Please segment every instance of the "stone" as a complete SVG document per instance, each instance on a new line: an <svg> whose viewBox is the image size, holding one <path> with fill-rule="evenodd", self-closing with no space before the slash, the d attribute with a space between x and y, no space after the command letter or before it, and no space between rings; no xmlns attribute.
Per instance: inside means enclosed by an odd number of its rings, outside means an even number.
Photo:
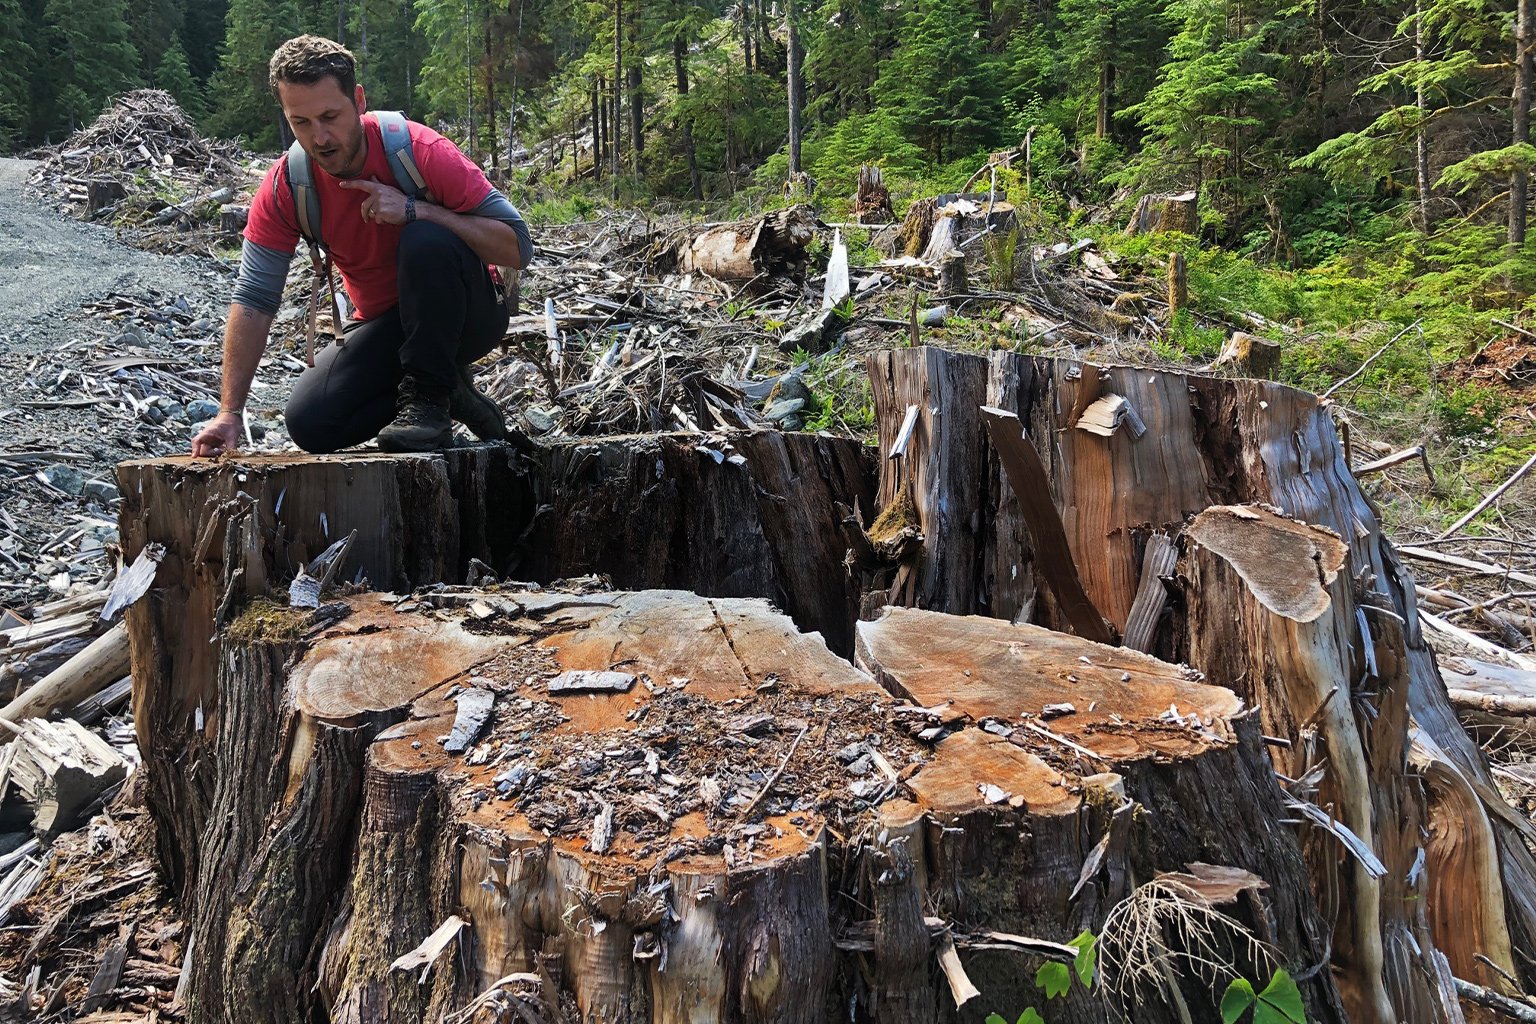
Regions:
<svg viewBox="0 0 1536 1024"><path fill-rule="evenodd" d="M219 403L208 399L196 399L186 404L185 410L185 418L191 421L200 421L214 418L219 413Z"/></svg>
<svg viewBox="0 0 1536 1024"><path fill-rule="evenodd" d="M121 495L117 486L109 481L97 478L84 481L82 492L84 497L104 503L108 503L120 499Z"/></svg>
<svg viewBox="0 0 1536 1024"><path fill-rule="evenodd" d="M62 464L53 464L43 469L40 473L47 483L65 493L74 496L81 496L86 481L83 473L73 467Z"/></svg>

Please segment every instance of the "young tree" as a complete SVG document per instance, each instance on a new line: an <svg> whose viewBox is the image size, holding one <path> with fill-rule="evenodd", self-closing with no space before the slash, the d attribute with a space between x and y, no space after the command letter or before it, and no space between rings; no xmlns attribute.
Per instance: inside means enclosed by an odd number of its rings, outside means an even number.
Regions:
<svg viewBox="0 0 1536 1024"><path fill-rule="evenodd" d="M1266 35L1274 22L1241 13L1231 0L1178 0L1169 8L1183 23L1170 45L1170 60L1163 67L1157 84L1141 102L1123 111L1143 127L1145 149L1132 167L1132 178L1148 188L1201 188L1216 211L1227 218L1228 237L1237 237L1263 186L1260 171L1272 167L1266 152L1279 141L1267 135L1278 118L1279 93L1273 71L1278 59L1266 49Z"/></svg>
<svg viewBox="0 0 1536 1024"><path fill-rule="evenodd" d="M268 87L268 71L271 55L278 45L303 31L300 13L295 0L231 0L227 17L227 31L220 65L211 82L212 110L209 119L210 130L216 135L247 138L257 149L277 149L284 137L285 126L280 110Z"/></svg>
<svg viewBox="0 0 1536 1024"><path fill-rule="evenodd" d="M186 54L179 39L173 39L170 46L165 49L153 78L155 86L171 94L189 117L196 122L202 120L206 114L201 88L191 73Z"/></svg>

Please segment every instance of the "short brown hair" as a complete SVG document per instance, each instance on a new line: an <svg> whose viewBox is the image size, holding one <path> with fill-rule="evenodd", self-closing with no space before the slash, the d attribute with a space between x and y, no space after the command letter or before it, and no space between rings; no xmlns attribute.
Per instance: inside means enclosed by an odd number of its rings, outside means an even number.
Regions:
<svg viewBox="0 0 1536 1024"><path fill-rule="evenodd" d="M279 83L310 85L328 76L335 78L343 94L349 97L354 93L356 82L356 63L353 54L340 44L327 38L306 34L287 40L275 50L269 64L269 84L275 95Z"/></svg>

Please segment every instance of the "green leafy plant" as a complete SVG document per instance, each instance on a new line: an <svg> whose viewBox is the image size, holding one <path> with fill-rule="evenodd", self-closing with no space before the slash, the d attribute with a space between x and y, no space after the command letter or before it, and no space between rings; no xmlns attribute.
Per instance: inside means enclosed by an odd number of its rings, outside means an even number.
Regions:
<svg viewBox="0 0 1536 1024"><path fill-rule="evenodd" d="M1045 1024L1044 1020L1032 1006L1023 1010L1014 1024ZM990 1013L986 1019L986 1024L1010 1024L1005 1018L996 1013Z"/></svg>
<svg viewBox="0 0 1536 1024"><path fill-rule="evenodd" d="M1257 993L1251 981L1240 977L1230 983L1221 1001L1220 1008L1223 1024L1234 1024L1252 1008L1252 1024L1306 1024L1305 1010L1297 984L1284 969L1278 969L1265 988Z"/></svg>
<svg viewBox="0 0 1536 1024"><path fill-rule="evenodd" d="M1045 993L1048 998L1064 997L1070 990L1074 972L1084 989L1092 989L1095 980L1097 939L1091 931L1085 930L1066 944L1078 951L1072 965L1054 960L1043 964L1036 973L1035 982Z"/></svg>

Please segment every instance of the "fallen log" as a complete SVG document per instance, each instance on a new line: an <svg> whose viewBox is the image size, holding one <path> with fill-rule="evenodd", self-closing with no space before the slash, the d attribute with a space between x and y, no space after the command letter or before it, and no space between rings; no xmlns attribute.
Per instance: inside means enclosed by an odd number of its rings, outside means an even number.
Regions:
<svg viewBox="0 0 1536 1024"><path fill-rule="evenodd" d="M47 717L61 710L67 713L128 673L130 661L128 633L125 624L118 624L104 633L0 709L0 720L15 724L29 718ZM9 741L9 731L0 730L0 745Z"/></svg>
<svg viewBox="0 0 1536 1024"><path fill-rule="evenodd" d="M598 574L624 588L681 587L713 596L767 597L838 651L851 653L859 587L840 567L845 552L835 502L873 504L868 455L857 441L766 431L734 435L730 443L697 434L575 441L542 449L531 459L501 445L461 448L429 456L240 456L217 461L169 459L124 463L118 470L125 554L133 555L151 542L166 545L153 590L126 611L125 621L133 642L134 716L163 863L178 886L192 875L211 796L211 778L195 769L208 755L221 715L216 679L224 627L246 603L281 587L329 544L355 530L346 578L403 592L430 583L463 581L474 558L500 578L544 581ZM325 623L284 616L272 605L274 627L301 633Z"/></svg>
<svg viewBox="0 0 1536 1024"><path fill-rule="evenodd" d="M1083 928L1099 928L1137 880L1218 863L1259 881L1245 890L1255 913L1241 912L1285 964L1321 963L1327 941L1254 719L1232 693L1152 658L1028 626L902 609L860 626L859 650L876 679L843 662L760 601L703 598L683 592L583 593L448 588L409 603L370 593L345 598L352 613L337 626L300 641L256 639L237 617L225 638L214 803L187 912L194 946L187 1000L188 1021L329 1019L342 1022L437 1021L508 991L551 1020L559 1006L583 1021L822 1020L933 1020L1040 999L1033 970ZM953 694L966 708L939 738L915 740L878 679L899 695ZM481 688L496 696L484 737L456 756L437 741L452 728L454 689ZM563 672L605 671L617 662L644 682L626 693L551 694L546 683ZM1329 971L1301 980L1309 1021L1345 1020ZM1192 974L1173 983L1193 1020L1217 1021L1220 991ZM1019 713L1070 695L1096 704L1038 734ZM1053 1021L1097 1022L1106 1010L1081 987L1054 1005ZM1136 1004L1136 1020L1162 1024L1187 1019L1170 1001ZM1256 976L1269 967L1238 951L1230 968ZM1193 717L1176 727L1161 717L1171 702Z"/></svg>
<svg viewBox="0 0 1536 1024"><path fill-rule="evenodd" d="M1441 879L1467 878L1465 866L1435 862L1447 849L1426 849L1425 882L1430 905L1466 906L1469 892L1498 891L1515 951L1536 951L1536 864L1524 843L1536 830L1500 796L1483 754L1457 721L1416 607L1413 583L1348 469L1326 406L1313 396L1262 380L1225 380L996 352L984 357L917 348L869 356L881 452L889 452L912 406L919 408L900 458L882 460L877 511L909 525L923 542L870 584L886 603L1068 627L1050 591L1015 496L1002 484L1003 469L988 447L980 407L992 406L1017 414L1049 474L1050 488L1084 592L1107 621L1124 634L1139 590L1149 536L1180 533L1188 519L1213 505L1262 504L1283 510L1284 516L1333 531L1347 549L1350 571L1364 589L1355 604L1370 606L1369 633L1378 671L1365 680L1340 672L1340 693L1406 692L1406 711L1463 777L1488 816L1501 874L1462 891ZM1214 679L1237 680L1246 647L1230 610L1211 603L1201 621L1165 615L1149 647L1190 663ZM1356 985L1384 987L1395 1000L1424 992L1387 962L1381 979L1357 979ZM1457 964L1479 951L1457 932L1435 931L1434 944ZM1220 630L1230 631L1226 643L1206 643L1207 661L1191 657L1191 629ZM1389 716L1391 735L1372 739L1382 750L1404 750L1407 715ZM1368 805L1395 807L1403 789L1397 783L1362 797ZM1428 808L1401 810L1447 823L1456 808L1436 806L1432 789ZM1090 421L1089 412L1108 400L1136 415ZM1395 1005L1402 1019L1430 1019L1430 1007ZM1384 863L1396 863L1401 852L1394 840L1374 854ZM1530 960L1516 955L1513 969L1529 985ZM1473 980L1499 987L1488 967L1476 966ZM1317 708L1297 706L1287 710L1304 722ZM1389 781L1376 775L1368 783L1378 790Z"/></svg>
<svg viewBox="0 0 1536 1024"><path fill-rule="evenodd" d="M721 281L749 282L761 276L768 277L803 269L806 248L815 235L816 217L811 206L801 204L738 223L713 226L679 244L676 251L678 271L682 273L700 272Z"/></svg>

